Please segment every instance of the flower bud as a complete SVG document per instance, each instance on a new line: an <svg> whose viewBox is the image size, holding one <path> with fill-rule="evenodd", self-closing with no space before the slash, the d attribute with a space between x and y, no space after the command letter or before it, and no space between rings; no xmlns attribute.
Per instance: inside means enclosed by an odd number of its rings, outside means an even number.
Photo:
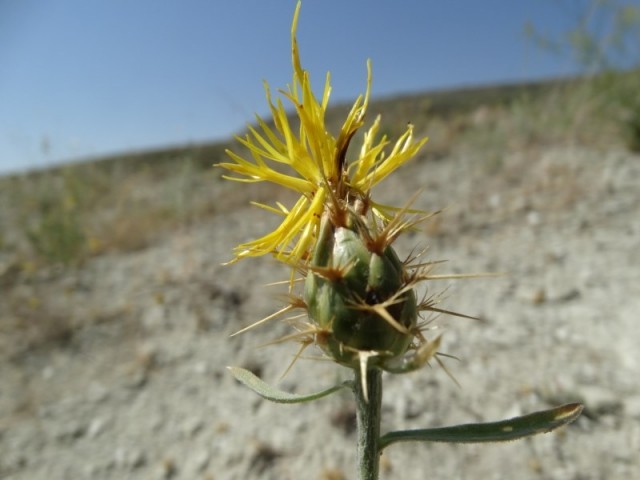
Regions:
<svg viewBox="0 0 640 480"><path fill-rule="evenodd" d="M310 319L320 328L317 342L336 362L355 368L359 361L359 353L364 352L375 354L370 362L384 368L385 362L403 355L408 349L413 338L418 316L414 290L407 287L405 267L389 244L376 251L371 238L375 236L362 217L354 213L348 213L347 226L334 226L328 214L323 217L315 250L308 267L304 295Z"/></svg>

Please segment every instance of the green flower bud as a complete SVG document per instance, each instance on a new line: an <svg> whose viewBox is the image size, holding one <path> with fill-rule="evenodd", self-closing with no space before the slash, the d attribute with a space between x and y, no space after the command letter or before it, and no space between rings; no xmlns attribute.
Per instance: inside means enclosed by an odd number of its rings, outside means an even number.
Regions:
<svg viewBox="0 0 640 480"><path fill-rule="evenodd" d="M310 263L305 285L304 296L310 319L316 323L322 333L317 340L326 353L339 363L352 367L358 366L360 352L375 353L370 362L384 368L384 363L404 354L408 349L414 336L418 317L415 294L412 288L407 288L405 268L390 245L385 245L378 254L374 250L372 239L375 235L366 225L363 218L351 212L345 228L332 225L328 214L323 218L315 251Z"/></svg>

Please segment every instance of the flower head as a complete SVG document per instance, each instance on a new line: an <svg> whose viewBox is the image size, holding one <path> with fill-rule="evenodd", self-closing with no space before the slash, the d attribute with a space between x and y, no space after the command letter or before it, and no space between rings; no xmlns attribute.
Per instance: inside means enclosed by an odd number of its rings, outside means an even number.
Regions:
<svg viewBox="0 0 640 480"><path fill-rule="evenodd" d="M325 117L331 90L329 73L326 78L322 96L319 100L313 93L308 72L301 67L296 36L300 2L295 11L291 32L293 79L286 91L281 91L282 97L274 101L269 86L265 83L266 96L273 118L273 127L257 115L257 126L249 126L247 135L236 139L247 148L251 158L247 159L231 151L226 151L232 161L217 165L235 174L224 178L242 182L272 182L299 193L300 197L292 207L288 208L281 204L275 206L256 204L262 208L285 217L275 230L260 238L237 246L235 250L236 259L270 253L280 260L294 265L309 258L317 240L321 217L324 212L330 212L336 224L343 222L346 211L357 202L363 203L379 217L390 219L389 208L373 203L370 198L371 188L416 154L428 139L414 141L412 126L398 139L389 153L384 152L389 143L386 137L376 138L380 127L380 116L365 134L363 144L356 160L348 164L346 158L347 150L356 131L361 128L368 104L371 82L371 71L369 62L366 94L356 99L337 136L327 131ZM283 99L294 107L298 122L297 131L291 123Z"/></svg>
<svg viewBox="0 0 640 480"><path fill-rule="evenodd" d="M508 440L552 429L576 419L582 408L580 404L574 404L501 422L437 429L440 437L428 429L395 432L379 437L380 408L382 388L380 370L395 373L404 373L418 369L434 359L448 372L439 357L440 336L428 341L424 333L430 321L420 322L422 312L470 317L437 307L438 297L425 295L419 302L415 288L421 281L472 277L477 275L431 275L431 269L436 262L415 262L416 257L401 261L392 246L399 234L425 218L405 219L409 207L395 209L374 203L371 199L370 189L416 154L427 140L413 141L411 125L397 141L389 154L385 154L386 137L376 140L380 124L379 116L365 135L359 156L353 162L347 162L347 151L354 134L362 125L368 103L371 80L369 64L366 94L357 98L336 137L326 129L325 118L331 88L328 74L321 100L317 99L312 91L308 73L301 66L296 38L296 29L300 7L298 1L291 31L292 43L293 81L282 97L294 106L299 125L295 133L282 100L273 101L269 88L265 83L267 98L273 117L273 127L257 116L257 127L249 126L249 134L238 140L248 149L251 160L227 150L232 161L218 164L236 175L225 178L242 182L272 182L301 194L294 207L259 205L284 217L282 222L272 233L236 247L236 259L270 253L292 266L289 305L236 333L240 333L297 309L306 312L284 319L296 331L272 343L296 339L301 345L291 364L290 368L309 345L317 345L332 361L355 370L356 382L344 383L311 395L292 395L269 386L246 369L232 368L235 377L268 400L287 403L311 401L348 385L353 386L357 401L359 474L364 478L377 477L377 458L384 447L397 441L447 439L454 442L493 441ZM292 294L295 271L304 277L303 295L298 297ZM372 395L369 401L369 378Z"/></svg>
<svg viewBox="0 0 640 480"><path fill-rule="evenodd" d="M363 125L370 94L371 72L369 63L366 93L357 98L336 136L328 131L325 119L331 88L328 74L320 100L314 95L308 73L301 65L296 37L296 30L300 6L298 2L291 29L293 81L276 101L265 83L266 96L273 118L272 125L257 115L257 126L248 126L248 134L237 139L248 151L249 159L227 150L231 161L217 165L234 174L224 178L241 182L270 182L297 192L300 196L290 209L281 204L259 206L283 217L281 224L273 231L260 238L235 247L235 259L271 254L292 267L290 286L291 302L279 311L237 332L242 332L296 309L306 310L306 315L290 317L288 321L296 331L280 340L296 340L302 344L299 354L309 345L316 344L336 362L349 367L365 370L371 366L399 373L420 368L438 353L439 337L429 342L423 334L426 324L418 321L422 311L456 314L436 307L437 296L417 301L415 288L418 283L436 278L430 274L433 262L413 264L409 259L401 262L391 245L399 234L425 218L406 219L406 214L418 211L378 204L371 199L371 189L419 152L428 139L414 140L412 125L392 145L384 135L379 138L380 116L365 133L359 153L353 161L347 160L347 151L355 134ZM299 298L292 294L295 271L304 277L304 293ZM294 128L284 104L291 103L297 120Z"/></svg>

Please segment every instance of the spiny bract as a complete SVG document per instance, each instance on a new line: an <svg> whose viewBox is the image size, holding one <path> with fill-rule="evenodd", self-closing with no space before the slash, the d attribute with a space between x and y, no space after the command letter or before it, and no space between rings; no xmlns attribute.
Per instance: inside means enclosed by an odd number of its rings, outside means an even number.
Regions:
<svg viewBox="0 0 640 480"><path fill-rule="evenodd" d="M390 360L405 353L411 343L418 319L415 294L411 286L411 278L391 246L379 243L369 230L365 218L350 212L345 226L336 226L328 213L322 220L316 249L308 267L304 295L309 317L315 322L318 328L316 340L325 351L339 363L354 367L360 363L360 352L370 352L376 356L373 362L383 365L385 360Z"/></svg>

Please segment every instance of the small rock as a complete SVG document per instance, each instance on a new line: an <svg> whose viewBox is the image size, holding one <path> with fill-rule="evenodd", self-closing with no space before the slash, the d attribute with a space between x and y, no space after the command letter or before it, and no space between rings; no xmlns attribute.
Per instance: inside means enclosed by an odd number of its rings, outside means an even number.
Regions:
<svg viewBox="0 0 640 480"><path fill-rule="evenodd" d="M118 447L114 453L114 455L113 462L116 467L120 468L124 468L126 465L126 456L127 452L125 448L121 447Z"/></svg>
<svg viewBox="0 0 640 480"><path fill-rule="evenodd" d="M207 449L202 449L194 454L188 461L188 465L187 469L195 474L200 474L204 472L208 466L211 460L211 452Z"/></svg>
<svg viewBox="0 0 640 480"><path fill-rule="evenodd" d="M558 341L562 342L566 341L569 338L571 331L565 326L562 327L558 327L553 333L553 335Z"/></svg>
<svg viewBox="0 0 640 480"><path fill-rule="evenodd" d="M546 293L544 289L545 288L538 288L532 295L531 299L531 303L535 305L539 305L545 302L546 300Z"/></svg>
<svg viewBox="0 0 640 480"><path fill-rule="evenodd" d="M540 224L541 222L541 216L539 212L535 211L530 211L527 215L527 220L528 224L532 226L536 226Z"/></svg>
<svg viewBox="0 0 640 480"><path fill-rule="evenodd" d="M546 290L542 287L536 287L524 287L518 288L516 295L519 301L529 304L536 305L540 305L544 303L547 299Z"/></svg>
<svg viewBox="0 0 640 480"><path fill-rule="evenodd" d="M158 415L153 418L150 423L150 430L155 433L157 433L161 431L164 425L164 419L163 417Z"/></svg>
<svg viewBox="0 0 640 480"><path fill-rule="evenodd" d="M584 386L577 389L585 404L585 415L593 419L597 418L604 415L618 415L623 408L623 404L614 391L594 385Z"/></svg>
<svg viewBox="0 0 640 480"><path fill-rule="evenodd" d="M134 452L130 459L130 465L132 469L137 469L143 467L146 463L146 457L144 453L140 451L135 451L137 452Z"/></svg>
<svg viewBox="0 0 640 480"><path fill-rule="evenodd" d="M146 465L146 455L141 450L127 449L123 447L118 447L114 454L114 460L115 466L121 469L136 469Z"/></svg>
<svg viewBox="0 0 640 480"><path fill-rule="evenodd" d="M109 390L100 383L95 383L90 386L87 396L88 401L98 404L102 403L109 398Z"/></svg>
<svg viewBox="0 0 640 480"><path fill-rule="evenodd" d="M63 425L59 431L54 434L56 439L62 442L72 441L81 438L86 432L86 428L83 424L75 422L70 422Z"/></svg>
<svg viewBox="0 0 640 480"><path fill-rule="evenodd" d="M98 464L94 463L89 463L85 464L84 469L85 473L88 478L95 478L98 474L100 470L100 466Z"/></svg>
<svg viewBox="0 0 640 480"><path fill-rule="evenodd" d="M126 381L125 385L128 389L135 390L143 388L146 384L148 379L148 375L146 371L142 370L138 370L131 375Z"/></svg>
<svg viewBox="0 0 640 480"><path fill-rule="evenodd" d="M629 416L640 420L640 395L634 395L636 396L631 396L624 399L623 402L625 413Z"/></svg>
<svg viewBox="0 0 640 480"><path fill-rule="evenodd" d="M167 480L171 479L175 477L178 471L176 463L173 458L167 457L161 463L159 467L159 474L158 478L162 479Z"/></svg>
<svg viewBox="0 0 640 480"><path fill-rule="evenodd" d="M202 362L198 362L193 365L193 371L198 374L207 374L209 371L209 367L207 363L208 362L200 361Z"/></svg>
<svg viewBox="0 0 640 480"><path fill-rule="evenodd" d="M87 429L86 433L88 438L93 439L97 437L104 429L106 423L104 419L100 418L94 418L90 423Z"/></svg>
<svg viewBox="0 0 640 480"><path fill-rule="evenodd" d="M13 470L18 471L23 469L28 466L28 457L21 453L16 453L13 458L9 457L6 464L8 470ZM0 473L4 472L1 467L4 465L0 462Z"/></svg>
<svg viewBox="0 0 640 480"><path fill-rule="evenodd" d="M148 372L158 365L159 360L159 356L157 348L151 344L144 344L139 347L136 353L136 360L138 365L143 371Z"/></svg>
<svg viewBox="0 0 640 480"><path fill-rule="evenodd" d="M189 418L184 421L181 430L186 437L191 438L193 437L204 428L204 423L202 419L195 417L197 418Z"/></svg>
<svg viewBox="0 0 640 480"><path fill-rule="evenodd" d="M489 205L493 208L497 208L501 206L502 202L501 194L497 193L493 193L489 198L489 202L488 200Z"/></svg>
<svg viewBox="0 0 640 480"><path fill-rule="evenodd" d="M555 302L562 303L571 301L580 298L581 294L579 290L575 288L570 289L561 293L552 299Z"/></svg>

